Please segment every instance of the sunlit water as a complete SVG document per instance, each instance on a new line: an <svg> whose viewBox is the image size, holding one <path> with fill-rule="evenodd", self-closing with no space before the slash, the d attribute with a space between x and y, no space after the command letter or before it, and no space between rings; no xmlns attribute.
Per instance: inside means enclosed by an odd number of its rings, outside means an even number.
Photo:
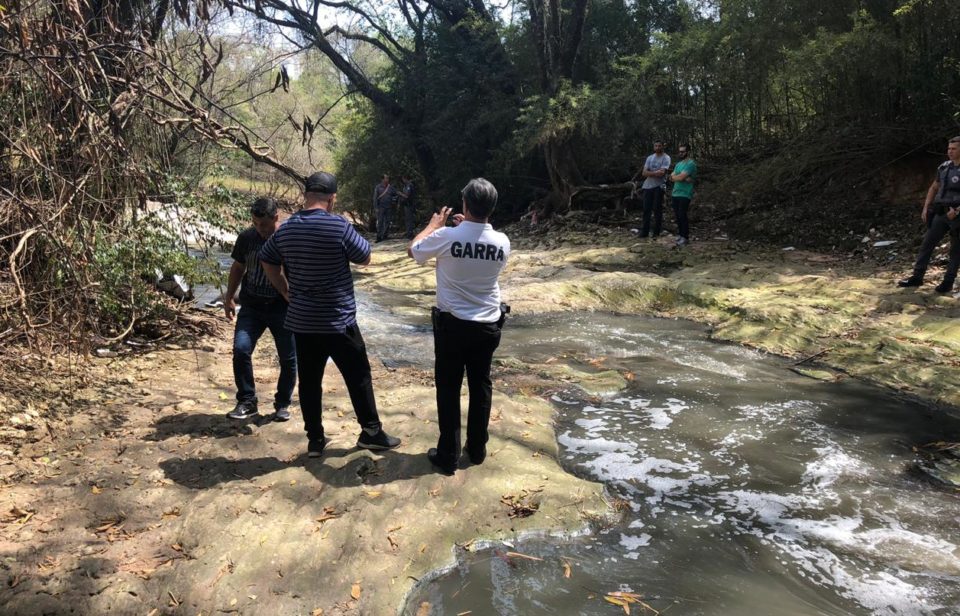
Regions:
<svg viewBox="0 0 960 616"><path fill-rule="evenodd" d="M616 590L640 593L652 608L674 614L728 615L733 614L960 614L960 499L915 473L912 446L939 439L960 440L960 420L857 382L823 383L790 372L789 363L736 346L711 343L701 328L684 322L588 314L513 319L499 352L539 364L552 357L605 358L601 366L636 375L626 389L598 399L568 388L553 395L562 460L571 472L606 484L612 496L626 500L626 516L614 526L577 539L532 539L467 555L456 569L421 587L408 601L408 614L616 614L623 609L603 600L603 594ZM360 318L372 352L386 360L430 364L430 334L424 318L388 316L365 297ZM538 562L504 556L509 549L544 559ZM570 578L564 576L564 562L570 565ZM644 613L635 603L631 613Z"/></svg>

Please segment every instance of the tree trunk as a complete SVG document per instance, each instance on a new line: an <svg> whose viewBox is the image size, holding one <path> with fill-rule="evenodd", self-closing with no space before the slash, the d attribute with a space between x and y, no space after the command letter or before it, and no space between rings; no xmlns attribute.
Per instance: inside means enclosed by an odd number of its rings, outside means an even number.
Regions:
<svg viewBox="0 0 960 616"><path fill-rule="evenodd" d="M576 161L569 137L557 137L546 142L542 147L551 187L551 194L545 199L542 214L548 216L554 213L563 213L569 209L574 188L584 183Z"/></svg>

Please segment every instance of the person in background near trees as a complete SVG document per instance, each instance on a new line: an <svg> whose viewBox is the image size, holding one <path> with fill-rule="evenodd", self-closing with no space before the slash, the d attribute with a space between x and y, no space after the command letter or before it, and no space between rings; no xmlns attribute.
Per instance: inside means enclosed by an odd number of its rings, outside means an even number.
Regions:
<svg viewBox="0 0 960 616"><path fill-rule="evenodd" d="M671 202L678 226L678 236L676 242L677 246L683 246L689 243L689 221L688 216L689 206L692 199L697 172L696 162L690 156L690 149L688 144L681 144L678 149L677 154L680 160L676 165L670 178L673 183Z"/></svg>
<svg viewBox="0 0 960 616"><path fill-rule="evenodd" d="M384 431L378 415L366 347L356 320L356 305L350 263L365 265L370 262L371 246L343 217L333 214L337 189L336 177L328 173L317 172L305 179L304 208L290 217L264 245L260 252L261 263L269 281L290 302L285 325L295 336L300 383L299 396L308 442L308 457L321 456L326 443L322 420L322 380L327 362L331 357L343 376L361 429L357 443L358 447L377 450L392 449L401 442Z"/></svg>
<svg viewBox="0 0 960 616"><path fill-rule="evenodd" d="M385 174L382 178L381 182L374 187L373 199L376 216L376 241L379 242L388 239L389 228L391 223L394 202L397 196L395 187L391 184L389 175Z"/></svg>
<svg viewBox="0 0 960 616"><path fill-rule="evenodd" d="M653 222L652 237L658 237L661 233L663 213L663 203L665 191L666 178L671 162L669 155L665 154L662 141L655 141L654 146L654 153L647 157L643 166L641 173L645 179L642 186L644 192L642 225L640 237L647 237L651 230L651 214L653 214Z"/></svg>
<svg viewBox="0 0 960 616"><path fill-rule="evenodd" d="M274 402L274 420L287 421L290 417L289 408L296 380L297 366L294 337L284 326L288 303L270 283L260 265L258 254L261 247L277 231L278 213L276 202L268 198L259 198L251 206L252 226L239 234L231 254L234 261L230 269L224 303L224 309L227 320L233 320L236 310L235 298L239 287L240 310L237 314L233 344L233 369L237 393L237 405L226 415L232 419L245 419L259 413L252 362L252 355L263 332L269 327L275 343L280 365L280 372Z"/></svg>
<svg viewBox="0 0 960 616"><path fill-rule="evenodd" d="M401 178L402 187L399 193L400 203L402 207L404 214L406 229L406 240L412 240L414 236L415 218L416 203L415 202L415 185L409 176L403 175Z"/></svg>
<svg viewBox="0 0 960 616"><path fill-rule="evenodd" d="M440 433L437 447L429 450L427 455L430 462L445 474L453 474L457 468L461 452L461 417L460 392L465 370L468 379L469 401L465 450L472 464L481 464L485 458L492 398L491 366L493 354L500 342L506 309L501 300L498 278L510 255L510 242L505 234L494 231L488 221L499 197L494 186L482 177L471 180L462 191L462 212L452 216L453 228L445 226L453 208L444 207L413 240L407 252L420 265L436 257L437 305L432 312L434 335L438 420Z"/></svg>
<svg viewBox="0 0 960 616"><path fill-rule="evenodd" d="M936 178L929 187L924 201L921 217L928 227L920 248L911 276L898 282L899 287L915 287L923 284L927 267L935 249L945 235L949 234L950 238L949 262L942 281L934 290L939 293L948 293L952 291L960 264L960 184L960 135L949 140L947 152L948 159L938 167Z"/></svg>

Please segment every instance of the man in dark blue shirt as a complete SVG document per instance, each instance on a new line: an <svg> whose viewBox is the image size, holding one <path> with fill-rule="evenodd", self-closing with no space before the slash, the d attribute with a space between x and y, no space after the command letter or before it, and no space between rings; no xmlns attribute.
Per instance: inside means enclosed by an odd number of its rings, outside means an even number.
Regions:
<svg viewBox="0 0 960 616"><path fill-rule="evenodd" d="M230 269L224 307L226 318L232 320L236 311L235 297L239 286L240 311L237 316L233 345L233 368L237 392L237 405L227 416L232 419L245 419L259 413L252 363L252 355L260 337L268 327L274 339L280 364L280 372L274 402L274 420L283 421L290 419L289 408L296 379L297 368L293 334L283 326L287 310L287 302L270 283L260 265L258 252L277 227L278 213L275 200L261 197L251 205L252 226L239 234L231 255L234 261Z"/></svg>
<svg viewBox="0 0 960 616"><path fill-rule="evenodd" d="M381 182L374 187L373 196L373 202L376 215L376 241L379 242L388 239L393 212L398 196L396 188L391 184L389 175L385 174L382 178Z"/></svg>
<svg viewBox="0 0 960 616"><path fill-rule="evenodd" d="M406 236L407 241L414 239L415 218L416 206L415 195L416 191L414 183L408 175L401 176L402 188L398 193L400 203L404 213Z"/></svg>
<svg viewBox="0 0 960 616"><path fill-rule="evenodd" d="M327 360L332 358L343 376L361 429L356 446L377 450L390 449L400 445L400 440L389 435L382 429L373 392L371 372L364 341L356 321L356 306L350 263L365 265L370 262L370 246L343 217L333 214L337 188L335 176L318 171L306 179L303 209L289 218L260 250L261 264L270 282L290 302L285 324L295 335L299 375L299 397L308 439L308 456L320 457L326 443L322 422L322 381Z"/></svg>
<svg viewBox="0 0 960 616"><path fill-rule="evenodd" d="M948 159L938 167L937 176L928 189L921 214L921 218L928 228L923 239L915 265L911 276L896 283L901 287L914 287L923 284L927 267L937 246L946 234L950 236L949 261L942 281L934 290L939 293L951 293L960 267L960 135L949 140L947 152Z"/></svg>

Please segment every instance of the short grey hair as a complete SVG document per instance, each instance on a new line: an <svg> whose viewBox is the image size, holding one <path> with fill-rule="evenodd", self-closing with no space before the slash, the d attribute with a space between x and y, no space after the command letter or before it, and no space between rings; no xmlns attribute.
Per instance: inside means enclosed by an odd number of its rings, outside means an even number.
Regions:
<svg viewBox="0 0 960 616"><path fill-rule="evenodd" d="M483 178L474 178L469 181L466 186L462 189L461 194L466 205L468 211L472 216L482 219L487 219L494 209L498 201L498 194L496 189L491 182Z"/></svg>
<svg viewBox="0 0 960 616"><path fill-rule="evenodd" d="M960 136L955 136L949 140L949 143L960 143Z"/></svg>

